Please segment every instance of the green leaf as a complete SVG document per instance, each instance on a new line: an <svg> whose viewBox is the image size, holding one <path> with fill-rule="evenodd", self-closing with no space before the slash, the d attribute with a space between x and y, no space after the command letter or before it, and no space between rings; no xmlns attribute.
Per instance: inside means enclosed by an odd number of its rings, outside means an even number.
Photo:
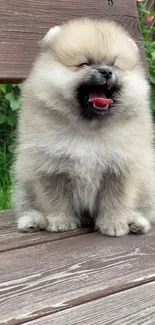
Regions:
<svg viewBox="0 0 155 325"><path fill-rule="evenodd" d="M7 85L5 84L0 84L0 88L5 95L7 89Z"/></svg>
<svg viewBox="0 0 155 325"><path fill-rule="evenodd" d="M144 3L142 2L137 2L137 6L139 11L142 12L146 11L146 8Z"/></svg>
<svg viewBox="0 0 155 325"><path fill-rule="evenodd" d="M11 92L9 93L7 93L5 97L9 102L10 104L10 108L11 106L12 110L15 110L19 108L19 98L15 98L14 94Z"/></svg>
<svg viewBox="0 0 155 325"><path fill-rule="evenodd" d="M15 100L11 102L10 105L13 111L17 110L19 107L19 99L13 99Z"/></svg>
<svg viewBox="0 0 155 325"><path fill-rule="evenodd" d="M13 89L12 84L7 84L7 92L6 90L7 93L12 92L12 87Z"/></svg>
<svg viewBox="0 0 155 325"><path fill-rule="evenodd" d="M0 157L4 157L5 155L1 150L0 153Z"/></svg>
<svg viewBox="0 0 155 325"><path fill-rule="evenodd" d="M155 97L151 102L151 108L154 112L155 110Z"/></svg>
<svg viewBox="0 0 155 325"><path fill-rule="evenodd" d="M13 89L14 88L19 87L20 84L12 84Z"/></svg>
<svg viewBox="0 0 155 325"><path fill-rule="evenodd" d="M12 92L8 92L5 96L6 99L11 103L12 100L14 100L14 97Z"/></svg>
<svg viewBox="0 0 155 325"><path fill-rule="evenodd" d="M6 119L7 119L7 124L11 126L15 125L16 121L16 115L14 111L10 111L9 114Z"/></svg>
<svg viewBox="0 0 155 325"><path fill-rule="evenodd" d="M154 112L155 110L155 86L152 86L151 89L151 108Z"/></svg>
<svg viewBox="0 0 155 325"><path fill-rule="evenodd" d="M146 12L147 16L151 17L151 16L155 17L155 12Z"/></svg>
<svg viewBox="0 0 155 325"><path fill-rule="evenodd" d="M152 59L155 60L155 51L152 51L151 54Z"/></svg>
<svg viewBox="0 0 155 325"><path fill-rule="evenodd" d="M1 114L0 117L0 124L4 124L6 121L6 116L3 114Z"/></svg>
<svg viewBox="0 0 155 325"><path fill-rule="evenodd" d="M151 83L155 85L155 76L151 75L150 74L150 79Z"/></svg>

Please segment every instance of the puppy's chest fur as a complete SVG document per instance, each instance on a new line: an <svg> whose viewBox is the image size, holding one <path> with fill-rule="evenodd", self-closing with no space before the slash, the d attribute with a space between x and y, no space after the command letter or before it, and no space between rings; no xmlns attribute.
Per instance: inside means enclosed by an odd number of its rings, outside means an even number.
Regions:
<svg viewBox="0 0 155 325"><path fill-rule="evenodd" d="M73 164L73 173L74 174L70 173L70 177L73 178L74 185L73 198L73 203L75 208L77 212L81 212L78 210L88 210L91 214L95 208L99 190L100 188L103 171L102 166L97 165L97 162L94 162L93 159L87 159L84 157L75 161Z"/></svg>
<svg viewBox="0 0 155 325"><path fill-rule="evenodd" d="M124 148L118 148L118 144L110 143L105 146L103 143L102 139L98 140L94 139L87 141L84 139L79 139L69 138L69 140L65 139L59 141L55 141L56 145L52 145L53 148L52 163L47 159L50 163L51 174L64 175L65 173L70 181L71 186L68 192L72 199L73 206L77 213L81 214L80 213L85 210L91 212L95 209L99 196L101 188L103 189L103 177L107 171L107 170L111 170L111 172L116 172L123 167L124 164L126 164L126 158Z"/></svg>
<svg viewBox="0 0 155 325"><path fill-rule="evenodd" d="M101 157L101 153L98 153L98 158L95 152L89 150L84 146L82 149L79 145L78 147L74 147L74 149L70 147L69 152L63 152L61 158L55 157L55 163L56 171L57 175L66 175L67 189L67 193L71 196L71 200L74 208L78 214L81 214L81 211L87 210L90 212L94 211L99 190L100 190L101 182L105 167L103 165L104 160L102 157L102 164L100 161Z"/></svg>

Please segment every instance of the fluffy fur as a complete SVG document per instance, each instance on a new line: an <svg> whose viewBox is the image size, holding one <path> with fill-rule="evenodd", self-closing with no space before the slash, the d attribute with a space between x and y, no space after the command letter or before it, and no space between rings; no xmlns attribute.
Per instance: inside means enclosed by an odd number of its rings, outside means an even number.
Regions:
<svg viewBox="0 0 155 325"><path fill-rule="evenodd" d="M61 26L57 26L49 31L41 43L41 51L27 80L24 85L21 110L19 115L17 157L15 165L15 176L16 180L15 197L16 207L18 218L18 229L22 231L36 231L40 229L45 229L49 231L69 231L92 223L102 234L112 236L120 236L132 232L147 232L154 217L154 176L153 137L152 124L149 106L149 88L141 62L138 48L127 32L113 22L83 19L71 21ZM88 117L81 113L83 108L77 98L78 87L83 83L87 84L94 78L99 84L101 76L98 69L111 67L120 89L113 95L114 104L109 114L105 115Z"/></svg>

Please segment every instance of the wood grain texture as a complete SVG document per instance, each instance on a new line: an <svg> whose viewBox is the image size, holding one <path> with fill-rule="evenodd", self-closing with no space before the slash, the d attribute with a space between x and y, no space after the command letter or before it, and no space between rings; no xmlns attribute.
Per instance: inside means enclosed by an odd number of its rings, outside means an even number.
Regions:
<svg viewBox="0 0 155 325"><path fill-rule="evenodd" d="M50 233L42 231L43 232L29 233L30 234L25 233L21 233L17 231L16 219L14 211L5 211L1 212L0 210L0 252L3 252L8 250L12 250L18 248L23 248L23 247L35 245L43 243L50 242L63 239L82 235L88 233L92 232L92 229L86 228L81 229L64 233Z"/></svg>
<svg viewBox="0 0 155 325"><path fill-rule="evenodd" d="M135 288L106 297L69 309L27 323L27 325L82 325L155 325L155 282L141 286L142 287Z"/></svg>
<svg viewBox="0 0 155 325"><path fill-rule="evenodd" d="M21 324L25 321L29 321L52 313L94 300L101 298L105 296L155 280L155 228L149 234L140 236L132 235L121 238L111 238L102 236L97 233L90 234L34 246L35 247L18 249L0 254L0 316L1 324L13 325Z"/></svg>
<svg viewBox="0 0 155 325"><path fill-rule="evenodd" d="M137 43L140 47L142 44L137 15L136 4L136 0L113 0L113 5L109 5L107 0L86 0L82 1L72 0L51 0L27 0L26 2L22 0L1 0L0 21L0 77L1 81L19 81L26 77L31 66L37 51L37 41L40 40L50 27L62 23L69 19L84 16L96 18L103 18L112 19L123 25L132 35L137 41ZM145 58L143 48L141 48L143 59Z"/></svg>

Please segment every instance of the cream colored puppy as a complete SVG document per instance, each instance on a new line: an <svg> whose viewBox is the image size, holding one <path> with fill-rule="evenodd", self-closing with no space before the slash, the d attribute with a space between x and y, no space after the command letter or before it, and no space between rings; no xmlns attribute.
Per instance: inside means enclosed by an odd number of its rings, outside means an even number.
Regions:
<svg viewBox="0 0 155 325"><path fill-rule="evenodd" d="M124 29L113 22L82 19L69 22L63 25L51 28L41 43L41 51L28 78L25 82L19 119L17 157L15 167L15 175L16 181L15 198L18 217L18 229L22 231L36 231L42 228L53 232L62 231L67 231L91 224L103 234L111 236L119 236L127 234L131 231L136 233L147 232L154 217L154 199L153 136L151 116L149 106L149 89L141 63L138 49L135 43Z"/></svg>

